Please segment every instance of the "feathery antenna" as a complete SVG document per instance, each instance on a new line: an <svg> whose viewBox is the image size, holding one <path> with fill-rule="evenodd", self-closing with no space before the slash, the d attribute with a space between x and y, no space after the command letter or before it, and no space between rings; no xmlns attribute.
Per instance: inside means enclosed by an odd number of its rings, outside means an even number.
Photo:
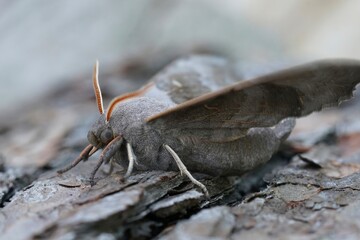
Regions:
<svg viewBox="0 0 360 240"><path fill-rule="evenodd" d="M99 87L98 74L99 62L97 59L96 62L94 66L93 73L93 86L95 94L97 104L100 114L103 114L104 112L103 101L100 86Z"/></svg>
<svg viewBox="0 0 360 240"><path fill-rule="evenodd" d="M154 85L154 83L152 82L150 82L140 89L136 91L124 94L117 97L112 100L109 105L106 112L106 121L110 121L109 120L114 109L117 104L126 99L127 99L143 95L148 89Z"/></svg>

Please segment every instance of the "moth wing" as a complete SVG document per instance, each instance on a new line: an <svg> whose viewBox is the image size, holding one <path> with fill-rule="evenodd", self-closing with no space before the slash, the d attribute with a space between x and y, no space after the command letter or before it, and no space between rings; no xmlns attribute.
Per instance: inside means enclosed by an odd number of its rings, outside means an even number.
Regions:
<svg viewBox="0 0 360 240"><path fill-rule="evenodd" d="M165 69L161 71L152 78L150 82L154 83L152 88L151 88L143 95L158 99L163 102L167 102L173 105L180 104L213 91L217 91L223 87L233 84L240 78L232 68L232 65L228 63L228 61L222 58L206 55L193 55L188 57L179 59L168 65Z"/></svg>
<svg viewBox="0 0 360 240"><path fill-rule="evenodd" d="M147 123L169 134L206 139L210 141L230 141L245 136L250 128L261 127L272 127L285 118L305 116L315 111L319 111L324 108L338 105L341 101L351 98L354 88L360 81L360 61L350 60L325 60L306 64L250 80L243 81L217 91L206 94L182 103L161 113L154 115L147 119Z"/></svg>
<svg viewBox="0 0 360 240"><path fill-rule="evenodd" d="M235 82L240 78L231 64L226 60L222 58L208 55L192 55L190 56L176 60L170 64L157 74L145 85L139 90L121 95L113 99L109 105L106 112L106 118L109 122L112 113L119 103L127 99L139 97L149 97L157 100L169 107L174 106L203 95L212 91L216 91Z"/></svg>

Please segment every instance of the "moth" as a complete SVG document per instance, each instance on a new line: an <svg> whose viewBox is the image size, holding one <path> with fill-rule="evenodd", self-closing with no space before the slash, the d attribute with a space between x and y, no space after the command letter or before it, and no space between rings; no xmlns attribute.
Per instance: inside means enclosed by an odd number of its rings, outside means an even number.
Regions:
<svg viewBox="0 0 360 240"><path fill-rule="evenodd" d="M356 86L360 81L360 60L327 60L317 61L247 80L242 80L227 61L219 57L196 55L175 61L151 79L148 84L136 91L113 98L105 112L98 80L98 62L94 65L93 76L93 86L100 116L88 133L89 144L71 164L57 173L63 173L74 167L80 162L86 160L99 149L103 149L96 166L91 173L90 180L94 184L94 176L102 164L116 161L127 170L125 177L129 177L134 169L142 171L149 170L180 171L208 195L206 187L192 176L190 172L196 172L216 176L241 175L268 161L284 140L288 137L295 124L295 118L304 116L327 107L336 106L341 102L350 98Z"/></svg>

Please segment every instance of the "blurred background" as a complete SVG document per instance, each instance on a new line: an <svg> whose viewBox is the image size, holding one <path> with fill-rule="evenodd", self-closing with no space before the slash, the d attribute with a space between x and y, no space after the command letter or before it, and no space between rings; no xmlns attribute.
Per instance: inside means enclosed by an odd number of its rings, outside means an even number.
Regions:
<svg viewBox="0 0 360 240"><path fill-rule="evenodd" d="M360 1L342 0L323 0L319 1L303 0L260 0L256 1L218 0L137 0L106 0L102 1L88 0L73 0L52 1L44 0L20 1L0 0L0 104L1 116L10 110L40 98L65 83L89 76L95 59L99 59L101 66L100 71L115 68L123 63L144 59L147 64L154 64L158 61L165 61L190 52L204 52L219 53L237 61L252 62L304 61L332 57L360 58L360 31L359 27L360 17Z"/></svg>

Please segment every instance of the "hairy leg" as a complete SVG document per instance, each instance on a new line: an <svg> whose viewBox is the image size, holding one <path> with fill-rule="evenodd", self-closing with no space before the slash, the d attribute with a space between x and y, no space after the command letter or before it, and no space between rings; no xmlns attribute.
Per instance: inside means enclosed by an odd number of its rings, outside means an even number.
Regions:
<svg viewBox="0 0 360 240"><path fill-rule="evenodd" d="M98 161L97 164L93 170L90 175L90 182L92 186L94 183L94 178L96 173L105 160L105 162L106 162L110 161L111 157L113 157L117 150L118 151L119 150L122 144L123 140L122 136L118 136L112 140L104 149L100 156Z"/></svg>
<svg viewBox="0 0 360 240"><path fill-rule="evenodd" d="M201 188L201 189L204 193L206 197L209 197L209 193L206 187L201 183L194 178L188 170L174 150L168 145L164 144L164 146L169 153L171 154L175 161L182 175L185 174L190 180L190 181L196 185Z"/></svg>
<svg viewBox="0 0 360 240"><path fill-rule="evenodd" d="M134 162L136 162L136 157L130 144L128 143L126 144L127 150L129 163L127 171L124 177L127 178L130 176L133 170Z"/></svg>
<svg viewBox="0 0 360 240"><path fill-rule="evenodd" d="M90 143L87 147L85 147L78 157L70 164L62 169L58 170L57 173L61 174L66 172L73 168L77 165L82 161L86 161L94 152L93 151L90 155L90 151L94 148L93 147Z"/></svg>

